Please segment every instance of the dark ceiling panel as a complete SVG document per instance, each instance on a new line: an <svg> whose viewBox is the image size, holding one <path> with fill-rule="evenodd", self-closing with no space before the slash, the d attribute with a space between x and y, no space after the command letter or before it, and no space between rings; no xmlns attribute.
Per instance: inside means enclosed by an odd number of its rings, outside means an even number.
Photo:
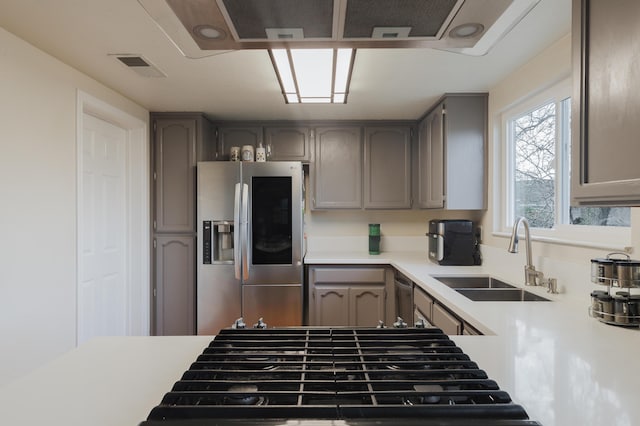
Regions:
<svg viewBox="0 0 640 426"><path fill-rule="evenodd" d="M435 37L456 4L456 0L348 0L347 7L344 32L344 38L360 38L371 37L374 27L412 27L409 37Z"/></svg>
<svg viewBox="0 0 640 426"><path fill-rule="evenodd" d="M332 34L333 10L333 0L224 0L224 5L240 39L267 39L265 28L303 28L305 38L331 38Z"/></svg>

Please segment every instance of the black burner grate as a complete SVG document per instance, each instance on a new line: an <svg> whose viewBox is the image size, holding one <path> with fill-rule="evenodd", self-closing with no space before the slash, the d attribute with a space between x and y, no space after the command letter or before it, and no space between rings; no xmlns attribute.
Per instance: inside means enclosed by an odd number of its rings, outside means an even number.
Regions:
<svg viewBox="0 0 640 426"><path fill-rule="evenodd" d="M512 402L508 394L502 390L439 329L296 328L263 330L249 329L226 329L221 331L150 414L149 421L163 421L181 419L333 419L464 418L524 421L520 424L533 424L522 407Z"/></svg>

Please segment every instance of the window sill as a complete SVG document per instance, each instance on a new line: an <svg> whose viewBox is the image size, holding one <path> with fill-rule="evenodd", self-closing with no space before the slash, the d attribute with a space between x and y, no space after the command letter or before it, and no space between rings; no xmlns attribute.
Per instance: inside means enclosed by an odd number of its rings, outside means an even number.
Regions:
<svg viewBox="0 0 640 426"><path fill-rule="evenodd" d="M599 249L611 251L623 252L629 254L633 253L633 247L629 246L619 245L612 243L594 242L552 237L532 235L530 240L552 244L585 248ZM511 238L511 232L493 232L492 235L496 237ZM524 239L524 235L519 233L519 238Z"/></svg>

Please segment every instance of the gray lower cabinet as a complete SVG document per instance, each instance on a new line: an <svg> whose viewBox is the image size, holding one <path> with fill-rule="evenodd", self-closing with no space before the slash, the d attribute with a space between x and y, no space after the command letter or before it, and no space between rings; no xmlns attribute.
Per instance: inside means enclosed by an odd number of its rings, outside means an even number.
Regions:
<svg viewBox="0 0 640 426"><path fill-rule="evenodd" d="M636 0L599 1L593 0L573 0L572 42L573 54L572 139L571 196L573 205L640 206L640 168L637 163L640 156L640 145L637 138L640 133L640 96L640 81L637 77L638 59L640 55L640 27L637 20L640 15L640 3Z"/></svg>
<svg viewBox="0 0 640 426"><path fill-rule="evenodd" d="M156 297L155 310L155 335L182 335L195 334L195 237L191 235L158 235L154 238L155 258L155 267L156 287L154 292Z"/></svg>
<svg viewBox="0 0 640 426"><path fill-rule="evenodd" d="M309 297L308 303L309 313L309 326L376 326L381 321L387 321L391 303L387 303L388 287L393 284L389 280L392 271L385 267L355 267L333 266L311 266L308 271Z"/></svg>
<svg viewBox="0 0 640 426"><path fill-rule="evenodd" d="M190 335L195 333L195 259L196 165L197 161L211 160L213 156L213 125L204 115L197 113L151 113L152 129L151 135L152 169L153 240L154 254L151 259L153 272L152 285L153 292L152 313L153 333L157 335Z"/></svg>
<svg viewBox="0 0 640 426"><path fill-rule="evenodd" d="M433 306L432 315L432 324L437 327L443 330L445 334L450 335L458 335L462 334L462 321L452 314L445 308L436 302Z"/></svg>
<svg viewBox="0 0 640 426"><path fill-rule="evenodd" d="M270 152L270 161L299 161L307 163L313 160L313 152L312 133L310 127L288 126L282 126L280 127L267 127L264 129L265 145Z"/></svg>
<svg viewBox="0 0 640 426"><path fill-rule="evenodd" d="M362 207L362 156L363 148L361 127L320 127L315 129L315 159L313 175L313 188L312 209L350 209Z"/></svg>
<svg viewBox="0 0 640 426"><path fill-rule="evenodd" d="M349 289L349 324L355 326L369 326L371 327L379 325L379 320L385 322L386 290L384 285L370 286L354 286Z"/></svg>
<svg viewBox="0 0 640 426"><path fill-rule="evenodd" d="M440 328L448 335L456 335L467 334L480 335L480 332L464 321L446 307L439 301L424 290L416 285L414 285L413 295L414 299L414 320L419 321L423 319L433 326Z"/></svg>
<svg viewBox="0 0 640 426"><path fill-rule="evenodd" d="M365 127L364 132L364 209L411 209L411 128L402 126L386 126L384 127Z"/></svg>
<svg viewBox="0 0 640 426"><path fill-rule="evenodd" d="M487 94L470 94L466 95L447 94L440 101L419 123L418 148L417 195L418 207L454 210L474 210L486 208L486 194L487 178L486 174L487 106Z"/></svg>
<svg viewBox="0 0 640 426"><path fill-rule="evenodd" d="M331 286L327 286L317 285L313 291L311 300L313 315L310 319L310 325L321 326L346 326L351 324L349 312L349 286L345 285Z"/></svg>
<svg viewBox="0 0 640 426"><path fill-rule="evenodd" d="M415 286L413 292L414 308L414 323L423 320L425 320L430 323L432 322L432 312L434 301L432 297L422 290L419 287Z"/></svg>
<svg viewBox="0 0 640 426"><path fill-rule="evenodd" d="M462 334L465 335L482 335L482 333L465 321L463 324Z"/></svg>

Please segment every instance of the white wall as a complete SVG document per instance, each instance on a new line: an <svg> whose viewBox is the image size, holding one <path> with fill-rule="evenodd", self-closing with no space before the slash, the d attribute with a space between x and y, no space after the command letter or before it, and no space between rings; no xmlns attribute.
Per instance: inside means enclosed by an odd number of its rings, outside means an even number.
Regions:
<svg viewBox="0 0 640 426"><path fill-rule="evenodd" d="M148 123L148 111L0 28L0 322L0 385L23 374L75 346L76 338L76 99L78 88Z"/></svg>
<svg viewBox="0 0 640 426"><path fill-rule="evenodd" d="M505 237L492 235L494 228L494 214L499 195L500 183L494 179L495 173L495 168L502 166L495 162L494 154L496 145L500 144L500 113L535 92L545 89L570 76L572 71L571 58L571 36L567 35L552 45L490 90L489 103L489 180L488 204L489 208L483 220L484 234L484 244L490 246L506 250L509 241ZM590 259L594 257L604 257L610 250L575 247L534 241L532 249L533 253L538 259L533 263L544 264L545 260L562 261L583 265L587 271L590 267ZM631 212L632 233L631 244L637 251L640 246L640 209L634 207ZM524 264L524 249L518 254L522 259L512 261ZM590 289L585 282L585 290L588 294ZM622 241L619 246L627 246Z"/></svg>

